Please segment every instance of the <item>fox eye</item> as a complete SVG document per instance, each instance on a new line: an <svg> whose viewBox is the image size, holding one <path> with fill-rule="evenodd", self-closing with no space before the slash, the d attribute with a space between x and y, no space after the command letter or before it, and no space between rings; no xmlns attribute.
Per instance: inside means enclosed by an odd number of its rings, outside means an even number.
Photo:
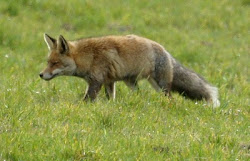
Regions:
<svg viewBox="0 0 250 161"><path fill-rule="evenodd" d="M59 63L60 62L56 61L54 62L50 62L50 65L53 66Z"/></svg>
<svg viewBox="0 0 250 161"><path fill-rule="evenodd" d="M58 62L52 62L52 65L54 65L58 64Z"/></svg>

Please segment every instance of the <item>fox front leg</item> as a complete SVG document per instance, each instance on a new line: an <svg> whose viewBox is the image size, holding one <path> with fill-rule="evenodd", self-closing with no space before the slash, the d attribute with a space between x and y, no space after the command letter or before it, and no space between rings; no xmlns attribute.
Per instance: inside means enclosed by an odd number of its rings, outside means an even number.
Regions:
<svg viewBox="0 0 250 161"><path fill-rule="evenodd" d="M90 82L88 87L87 90L86 95L85 93L84 101L90 100L93 101L97 96L102 86L102 83L96 82Z"/></svg>
<svg viewBox="0 0 250 161"><path fill-rule="evenodd" d="M111 83L105 84L105 93L107 98L109 99L113 99L114 101L116 92L115 89L115 83L113 82Z"/></svg>

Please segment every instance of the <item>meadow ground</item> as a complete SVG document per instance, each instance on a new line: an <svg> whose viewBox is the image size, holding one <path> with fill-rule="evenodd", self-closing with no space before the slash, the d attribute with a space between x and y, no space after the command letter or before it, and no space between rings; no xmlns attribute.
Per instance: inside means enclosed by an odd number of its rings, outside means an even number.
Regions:
<svg viewBox="0 0 250 161"><path fill-rule="evenodd" d="M43 0L18 0L1 0L0 5L0 149L0 160L150 160L249 160L250 156L249 148L250 144L250 90L249 79L250 55L249 50L250 38L249 31L250 23L249 18L250 4L249 0L224 0L220 1L210 0L194 0L190 1L182 0L133 0L119 1L101 0L93 1L63 0L59 1ZM132 93L123 83L117 83L117 99L113 101L107 101L102 90L97 101L93 103L83 103L82 98L87 84L81 79L70 77L59 77L49 82L44 81L39 78L38 74L46 65L47 47L43 39L44 32L56 37L63 33L66 39L73 39L92 36L137 34L154 40L160 43L176 58L186 66L201 74L210 82L219 88L221 104L220 108L215 109L205 106L203 101L195 102L184 98L177 94L173 94L173 100L169 101L163 94L155 92L146 81L139 82L140 90Z"/></svg>

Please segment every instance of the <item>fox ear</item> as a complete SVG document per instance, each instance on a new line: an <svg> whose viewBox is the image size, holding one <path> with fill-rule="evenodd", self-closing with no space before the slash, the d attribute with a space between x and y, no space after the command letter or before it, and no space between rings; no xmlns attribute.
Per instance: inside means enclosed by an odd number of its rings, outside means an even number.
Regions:
<svg viewBox="0 0 250 161"><path fill-rule="evenodd" d="M47 45L49 50L55 49L56 47L56 39L53 38L48 35L49 34L44 33L44 39Z"/></svg>
<svg viewBox="0 0 250 161"><path fill-rule="evenodd" d="M68 43L67 42L62 35L60 35L58 41L58 49L61 54L65 54L68 53L69 49Z"/></svg>

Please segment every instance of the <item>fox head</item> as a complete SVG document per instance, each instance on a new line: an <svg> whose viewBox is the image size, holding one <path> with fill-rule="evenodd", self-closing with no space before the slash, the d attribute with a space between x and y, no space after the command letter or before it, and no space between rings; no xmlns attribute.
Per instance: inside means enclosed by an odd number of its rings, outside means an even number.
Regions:
<svg viewBox="0 0 250 161"><path fill-rule="evenodd" d="M56 77L57 76L68 75L72 75L74 74L76 69L76 65L74 60L71 55L72 52L68 42L64 39L64 37L60 35L57 41L56 39L55 39L46 34L44 34L44 39L48 47L49 51L48 63L46 68L40 73L40 77L45 80L50 80Z"/></svg>

